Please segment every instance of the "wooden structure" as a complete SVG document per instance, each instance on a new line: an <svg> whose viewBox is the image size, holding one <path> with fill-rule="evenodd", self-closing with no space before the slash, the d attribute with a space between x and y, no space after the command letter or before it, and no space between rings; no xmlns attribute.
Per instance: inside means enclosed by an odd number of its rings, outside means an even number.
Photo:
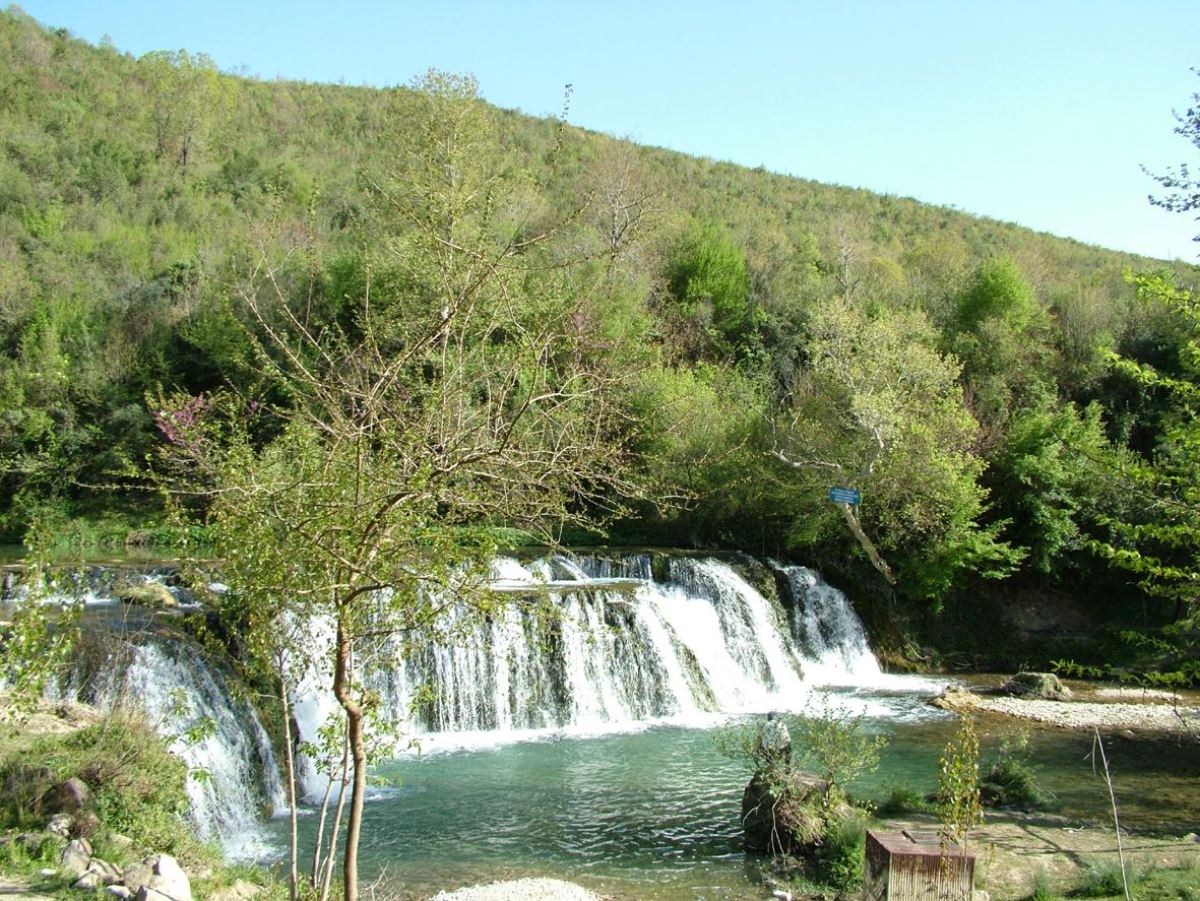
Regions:
<svg viewBox="0 0 1200 901"><path fill-rule="evenodd" d="M867 901L972 901L975 856L956 844L944 847L937 831L921 831L887 832L868 830L866 841L866 867L864 896Z"/></svg>

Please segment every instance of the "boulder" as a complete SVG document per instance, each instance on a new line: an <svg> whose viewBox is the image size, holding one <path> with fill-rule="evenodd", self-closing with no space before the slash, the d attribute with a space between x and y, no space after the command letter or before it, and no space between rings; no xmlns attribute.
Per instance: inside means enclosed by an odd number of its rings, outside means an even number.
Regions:
<svg viewBox="0 0 1200 901"><path fill-rule="evenodd" d="M126 886L138 901L193 901L189 879L173 856L166 854L158 854L146 858L140 863L128 865L123 872L123 880Z"/></svg>
<svg viewBox="0 0 1200 901"><path fill-rule="evenodd" d="M87 870L92 858L92 849L90 843L85 839L75 839L68 843L61 853L60 860L60 869L66 874L75 878L82 877Z"/></svg>
<svg viewBox="0 0 1200 901"><path fill-rule="evenodd" d="M953 685L948 685L940 694L928 701L930 705L941 709L959 712L970 710L978 706L982 699L965 687Z"/></svg>
<svg viewBox="0 0 1200 901"><path fill-rule="evenodd" d="M125 849L131 848L134 843L132 839L122 834L113 832L108 834L107 839L110 844L118 848Z"/></svg>
<svg viewBox="0 0 1200 901"><path fill-rule="evenodd" d="M65 813L74 815L86 808L91 801L91 790L84 781L76 777L72 777L52 787L41 797L41 807L43 812L51 814Z"/></svg>
<svg viewBox="0 0 1200 901"><path fill-rule="evenodd" d="M114 593L117 598L123 602L158 609L170 609L178 606L178 602L167 586L159 582L149 581L137 584L127 584L116 589Z"/></svg>
<svg viewBox="0 0 1200 901"><path fill-rule="evenodd" d="M120 868L109 862L96 857L92 857L85 875L95 874L104 886L117 884L122 882L122 872Z"/></svg>
<svg viewBox="0 0 1200 901"><path fill-rule="evenodd" d="M90 810L83 810L75 818L71 827L70 836L74 838L85 838L92 839L100 829L101 822L97 814Z"/></svg>
<svg viewBox="0 0 1200 901"><path fill-rule="evenodd" d="M93 871L89 870L72 883L72 888L80 890L89 890L94 891L98 890L106 885L102 880L99 874Z"/></svg>
<svg viewBox="0 0 1200 901"><path fill-rule="evenodd" d="M821 799L825 786L822 781L814 777L796 773L787 774L787 785L772 786L757 772L744 789L742 804L742 817L744 844L747 850L774 854L801 855L811 850L819 843L824 824L821 811Z"/></svg>
<svg viewBox="0 0 1200 901"><path fill-rule="evenodd" d="M132 897L132 894L128 888L123 885L111 885L105 888L104 893L112 897L126 901Z"/></svg>
<svg viewBox="0 0 1200 901"><path fill-rule="evenodd" d="M1001 692L1016 697L1035 699L1066 701L1072 698L1071 690L1063 685L1058 676L1051 673L1019 672L1001 687Z"/></svg>
<svg viewBox="0 0 1200 901"><path fill-rule="evenodd" d="M259 895L265 891L261 886L239 879L229 886L209 894L210 901L246 901Z"/></svg>
<svg viewBox="0 0 1200 901"><path fill-rule="evenodd" d="M74 823L74 818L71 814L65 813L55 813L48 821L45 827L46 831L64 838L68 838Z"/></svg>

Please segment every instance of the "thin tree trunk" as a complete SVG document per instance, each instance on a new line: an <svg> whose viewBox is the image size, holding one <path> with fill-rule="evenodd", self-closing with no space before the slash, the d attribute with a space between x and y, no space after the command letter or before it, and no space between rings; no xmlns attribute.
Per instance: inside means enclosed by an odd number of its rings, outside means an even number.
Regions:
<svg viewBox="0 0 1200 901"><path fill-rule="evenodd" d="M320 901L327 901L332 881L333 866L336 855L337 840L340 833L346 798L346 788L349 763L349 746L348 739L344 737L342 763L339 778L339 787L333 822L330 827L330 834L321 887L321 896Z"/></svg>
<svg viewBox="0 0 1200 901"><path fill-rule="evenodd" d="M298 901L298 823L295 763L293 748L293 737L291 725L291 711L289 701L282 657L279 664L280 687L279 691L284 727L285 749L285 768L290 812L289 835L290 860L289 871L289 901Z"/></svg>
<svg viewBox="0 0 1200 901"><path fill-rule="evenodd" d="M1098 749L1103 768L1105 779L1109 794L1115 833L1125 901L1132 901L1130 893L1116 800L1110 771L1108 766L1107 759L1098 727L1094 728L1093 767L1095 754Z"/></svg>
<svg viewBox="0 0 1200 901"><path fill-rule="evenodd" d="M358 849L366 784L366 757L364 737L364 711L353 695L351 665L352 645L344 623L339 621L337 629L337 646L334 681L334 694L346 714L346 726L352 764L352 788L343 867L344 901L358 901Z"/></svg>
<svg viewBox="0 0 1200 901"><path fill-rule="evenodd" d="M321 884L320 874L322 863L322 858L321 854L328 810L328 806L333 786L333 775L331 770L320 806L320 813L317 827L310 872L310 881L313 888L319 888Z"/></svg>

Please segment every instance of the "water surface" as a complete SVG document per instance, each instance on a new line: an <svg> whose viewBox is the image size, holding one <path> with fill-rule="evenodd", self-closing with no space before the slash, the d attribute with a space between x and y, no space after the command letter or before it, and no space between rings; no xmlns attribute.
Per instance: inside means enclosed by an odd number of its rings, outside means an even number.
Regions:
<svg viewBox="0 0 1200 901"><path fill-rule="evenodd" d="M584 737L566 735L422 755L392 762L380 769L379 776L402 783L396 788L377 788L366 808L361 860L367 879L385 872L389 883L418 898L443 888L522 875L545 875L570 879L619 898L762 898L758 860L742 854L739 820L740 800L747 773L715 751L712 728L663 724L625 733ZM1194 828L1194 812L1200 808L1195 747L1179 742L1117 739L1105 740L1125 828L1179 834ZM844 702L872 712L864 727L890 737L880 770L851 787L857 797L882 799L893 784L929 793L936 789L937 758L956 728L956 720L924 706L924 692L860 691L839 694ZM1090 734L1043 730L1031 735L1030 754L1038 767L1041 784L1056 796L1054 812L1070 820L1108 822L1108 795L1103 780L1092 773ZM999 726L981 736L985 768L1011 729ZM316 823L311 815L300 824L307 841ZM283 842L284 824L276 820L277 841Z"/></svg>

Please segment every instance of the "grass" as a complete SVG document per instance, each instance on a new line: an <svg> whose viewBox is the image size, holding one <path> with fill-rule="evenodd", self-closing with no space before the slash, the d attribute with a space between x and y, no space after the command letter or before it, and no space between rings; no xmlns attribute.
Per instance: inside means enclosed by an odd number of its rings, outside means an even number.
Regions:
<svg viewBox="0 0 1200 901"><path fill-rule="evenodd" d="M40 808L40 797L52 786L72 777L80 777L92 791L91 807L102 825L92 838L97 854L120 864L124 851L108 842L109 833L118 833L132 840L135 848L171 853L182 861L212 865L219 857L196 839L184 820L188 802L186 790L187 768L183 761L169 753L164 744L143 717L119 710L84 728L67 734L40 736L30 744L6 750L0 761L0 829L40 829L46 819Z"/></svg>
<svg viewBox="0 0 1200 901"><path fill-rule="evenodd" d="M286 899L287 890L267 869L243 865L223 865L219 851L199 841L187 821L186 764L168 752L164 743L143 717L124 711L112 711L93 724L66 734L9 735L0 749L0 872L27 881L31 890L56 897L97 897L69 889L70 881L58 875L42 876L43 869L56 869L65 840L41 831L47 817L40 809L40 798L48 788L74 775L85 780L93 792L89 807L97 814L100 824L90 837L95 856L121 866L157 852L173 854L189 874L197 897L204 897L241 879L267 888L260 901ZM15 840L22 831L39 837L33 845ZM116 833L133 840L132 847L112 839Z"/></svg>
<svg viewBox="0 0 1200 901"><path fill-rule="evenodd" d="M1200 874L1195 858L1182 865L1173 867L1157 866L1127 869L1131 897L1136 901L1200 901ZM1125 895L1120 867L1115 860L1092 861L1084 871L1074 886L1065 891L1055 891L1047 874L1043 870L1035 876L1033 889L1027 901L1069 901L1073 899L1103 899L1107 901L1124 901Z"/></svg>
<svg viewBox="0 0 1200 901"><path fill-rule="evenodd" d="M915 813L924 813L933 812L935 806L925 800L923 795L910 787L900 784L888 785L888 793L883 800L877 803L874 808L875 814L880 817L892 817Z"/></svg>

